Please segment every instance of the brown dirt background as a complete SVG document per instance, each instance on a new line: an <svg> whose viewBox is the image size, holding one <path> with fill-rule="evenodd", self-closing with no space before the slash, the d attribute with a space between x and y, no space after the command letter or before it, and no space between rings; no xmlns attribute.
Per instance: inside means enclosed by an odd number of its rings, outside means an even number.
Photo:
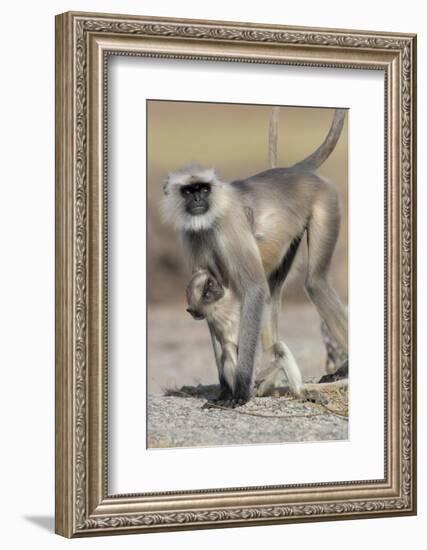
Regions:
<svg viewBox="0 0 427 550"><path fill-rule="evenodd" d="M148 215L148 369L149 392L156 393L169 386L196 383L211 383L216 381L216 370L205 323L195 322L185 311L185 288L190 275L174 230L161 222L159 210L163 183L167 173L193 161L214 168L224 181L243 178L268 168L268 135L271 106L160 101L147 101ZM302 254L299 264L290 276L285 288L281 331L284 338L296 356L305 377L316 376L323 372L325 354L320 334L319 317L303 291L304 267ZM311 153L323 140L331 124L334 109L281 106L278 133L278 166L289 166ZM333 260L331 275L341 299L347 304L348 291L348 115L342 134L334 152L319 170L319 174L335 182L339 190L342 204L342 221L340 234Z"/></svg>

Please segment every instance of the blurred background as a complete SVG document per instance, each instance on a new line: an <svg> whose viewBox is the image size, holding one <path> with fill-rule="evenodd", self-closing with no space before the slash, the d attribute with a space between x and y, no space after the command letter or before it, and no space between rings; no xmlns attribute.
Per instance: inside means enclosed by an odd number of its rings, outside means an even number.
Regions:
<svg viewBox="0 0 427 550"><path fill-rule="evenodd" d="M188 384L217 382L217 375L206 324L192 320L185 310L185 288L191 276L174 230L161 222L159 208L164 180L167 173L193 161L215 169L221 179L227 181L244 178L269 168L269 126L273 106L160 101L151 100L147 102L148 216L148 370L149 392L158 393L166 388ZM308 300L304 292L304 254L293 269L285 286L281 330L284 339L292 350L306 378L321 375L324 370L325 352L320 333L320 321L314 307ZM313 152L324 139L330 127L334 109L282 106L279 113L278 130L278 166L290 166ZM331 275L341 299L347 304L348 289L348 115L335 151L319 170L319 174L335 182L340 193L342 206L342 221L340 234L333 260Z"/></svg>

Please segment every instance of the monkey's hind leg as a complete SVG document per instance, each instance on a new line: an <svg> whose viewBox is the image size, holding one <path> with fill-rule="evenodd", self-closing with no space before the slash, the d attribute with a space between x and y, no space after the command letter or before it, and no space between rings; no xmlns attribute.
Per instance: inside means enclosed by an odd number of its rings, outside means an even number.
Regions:
<svg viewBox="0 0 427 550"><path fill-rule="evenodd" d="M288 390L296 397L300 398L304 396L304 386L300 370L294 357L291 351L283 341L278 341L272 346L271 350L273 354L273 360L265 370L257 381L257 396L266 396L273 395L284 383L284 378L287 382Z"/></svg>
<svg viewBox="0 0 427 550"><path fill-rule="evenodd" d="M284 372L288 381L290 391L295 397L300 397L304 394L304 389L301 372L291 351L283 341L279 341L274 344L273 349L275 360L280 367Z"/></svg>
<svg viewBox="0 0 427 550"><path fill-rule="evenodd" d="M321 321L321 332L323 340L326 350L327 354L326 363L326 372L329 374L336 373L339 369L341 373L342 371L341 367L348 361L347 354L342 351L339 347L337 343L331 335L324 321Z"/></svg>
<svg viewBox="0 0 427 550"><path fill-rule="evenodd" d="M280 340L279 332L280 314L282 306L282 294L283 286L293 262L298 249L301 238L300 236L292 242L288 250L285 255L281 265L270 278L269 282L271 293L270 307L268 308L269 318L268 323L269 331L269 335L272 340L271 350L274 357L273 366L272 370L261 383L258 389L258 395L267 395L272 392L279 381L281 372L285 374L291 393L295 396L300 398L303 394L303 385L301 372L291 351L284 342Z"/></svg>
<svg viewBox="0 0 427 550"><path fill-rule="evenodd" d="M337 197L333 195L328 195L314 207L307 231L308 249L308 266L305 288L308 295L316 307L320 316L324 321L333 337L344 352L348 354L347 312L340 300L329 279L329 270L335 246L339 233L340 217Z"/></svg>

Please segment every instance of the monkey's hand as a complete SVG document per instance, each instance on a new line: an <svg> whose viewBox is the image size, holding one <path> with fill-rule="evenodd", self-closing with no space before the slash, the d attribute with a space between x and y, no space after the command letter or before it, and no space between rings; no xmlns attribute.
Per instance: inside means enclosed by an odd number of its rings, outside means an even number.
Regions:
<svg viewBox="0 0 427 550"><path fill-rule="evenodd" d="M227 399L219 399L205 403L201 409L221 409L228 408L232 409L244 405L249 400L237 399L235 397L231 397Z"/></svg>
<svg viewBox="0 0 427 550"><path fill-rule="evenodd" d="M220 388L220 391L218 397L204 404L203 409L222 408L234 408L238 406L242 405L246 402L240 402L236 400L233 396L230 388L226 384Z"/></svg>
<svg viewBox="0 0 427 550"><path fill-rule="evenodd" d="M242 406L246 404L250 399L250 395L247 397L234 397L228 401L228 407L230 408L234 408Z"/></svg>
<svg viewBox="0 0 427 550"><path fill-rule="evenodd" d="M232 397L232 392L228 385L227 385L224 380L220 387L220 390L218 395L214 401L217 402L230 400Z"/></svg>
<svg viewBox="0 0 427 550"><path fill-rule="evenodd" d="M232 398L230 401L229 406L234 408L235 407L243 405L251 399L253 383L252 376L254 357L250 357L252 364L248 362L242 364L237 369L234 389Z"/></svg>

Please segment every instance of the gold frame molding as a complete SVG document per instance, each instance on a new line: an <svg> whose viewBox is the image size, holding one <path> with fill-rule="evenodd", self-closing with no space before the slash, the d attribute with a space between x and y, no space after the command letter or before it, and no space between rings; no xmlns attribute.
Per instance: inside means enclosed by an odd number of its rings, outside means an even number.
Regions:
<svg viewBox="0 0 427 550"><path fill-rule="evenodd" d="M56 16L56 419L56 533L67 537L208 528L416 514L416 168L416 36L409 34L289 27L229 22L187 20L70 12ZM385 75L385 231L386 235L385 292L386 359L385 364L385 479L357 482L312 484L121 495L109 495L107 490L106 415L106 301L105 276L106 132L106 60L109 55L128 55L222 61L381 70Z"/></svg>

